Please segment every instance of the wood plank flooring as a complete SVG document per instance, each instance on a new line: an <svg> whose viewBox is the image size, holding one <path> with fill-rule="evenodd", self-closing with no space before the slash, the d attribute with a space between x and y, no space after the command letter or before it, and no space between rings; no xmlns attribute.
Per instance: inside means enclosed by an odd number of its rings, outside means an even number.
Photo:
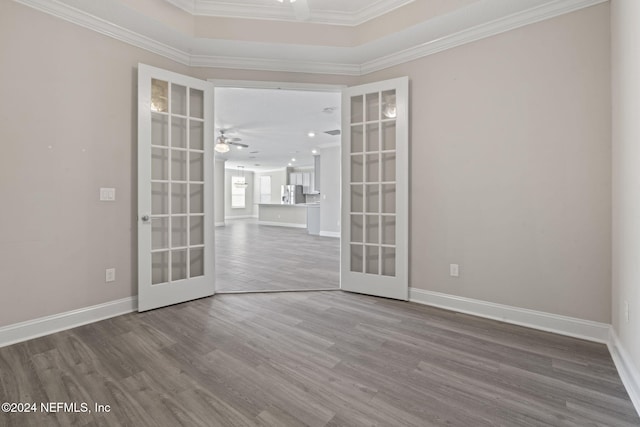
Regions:
<svg viewBox="0 0 640 427"><path fill-rule="evenodd" d="M227 226L216 228L216 292L245 291L339 289L339 239L308 235L307 229L258 225L255 219L226 220Z"/></svg>
<svg viewBox="0 0 640 427"><path fill-rule="evenodd" d="M605 345L588 342L415 304L335 291L327 292L226 294L139 314L133 313L0 349L0 400L19 402L85 402L111 405L110 413L45 413L0 414L0 426L58 426L81 425L112 426L442 426L640 426L640 421L623 387Z"/></svg>

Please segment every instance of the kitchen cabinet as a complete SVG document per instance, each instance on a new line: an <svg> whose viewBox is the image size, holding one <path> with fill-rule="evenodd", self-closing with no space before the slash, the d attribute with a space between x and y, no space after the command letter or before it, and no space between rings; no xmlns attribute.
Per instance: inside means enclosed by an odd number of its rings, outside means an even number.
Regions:
<svg viewBox="0 0 640 427"><path fill-rule="evenodd" d="M314 173L310 172L291 172L289 175L289 185L302 185L304 194L314 194Z"/></svg>

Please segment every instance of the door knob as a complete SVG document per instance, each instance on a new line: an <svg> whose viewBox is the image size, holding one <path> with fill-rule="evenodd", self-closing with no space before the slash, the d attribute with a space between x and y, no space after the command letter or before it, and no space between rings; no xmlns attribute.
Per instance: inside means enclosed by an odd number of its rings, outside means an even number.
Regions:
<svg viewBox="0 0 640 427"><path fill-rule="evenodd" d="M145 223L150 221L150 219L149 215L143 215L141 218L142 222L146 222Z"/></svg>

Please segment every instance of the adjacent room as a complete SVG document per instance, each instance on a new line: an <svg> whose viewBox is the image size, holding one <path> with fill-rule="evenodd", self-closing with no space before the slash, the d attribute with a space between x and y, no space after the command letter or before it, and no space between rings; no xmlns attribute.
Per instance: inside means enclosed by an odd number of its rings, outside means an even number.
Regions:
<svg viewBox="0 0 640 427"><path fill-rule="evenodd" d="M0 426L134 425L139 426L640 426L640 169L636 164L640 151L640 0L0 0L0 197L0 385Z"/></svg>
<svg viewBox="0 0 640 427"><path fill-rule="evenodd" d="M217 134L215 149L215 166L219 169L214 187L216 194L216 292L282 291L339 289L340 173L340 157L341 97L340 88L325 91L221 87L215 89L215 127Z"/></svg>

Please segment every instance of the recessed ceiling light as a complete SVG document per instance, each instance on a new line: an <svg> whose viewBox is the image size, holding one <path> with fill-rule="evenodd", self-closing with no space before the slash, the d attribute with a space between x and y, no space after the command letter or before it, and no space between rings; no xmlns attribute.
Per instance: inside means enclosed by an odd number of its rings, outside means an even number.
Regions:
<svg viewBox="0 0 640 427"><path fill-rule="evenodd" d="M244 148L241 146L237 146L237 150L241 150Z"/></svg>
<svg viewBox="0 0 640 427"><path fill-rule="evenodd" d="M312 152L312 154L317 154L317 150L315 149L313 149Z"/></svg>
<svg viewBox="0 0 640 427"><path fill-rule="evenodd" d="M311 131L309 133L308 131L308 136L312 138L315 137L315 132Z"/></svg>
<svg viewBox="0 0 640 427"><path fill-rule="evenodd" d="M292 157L291 162L295 162L296 160L297 159L293 158Z"/></svg>
<svg viewBox="0 0 640 427"><path fill-rule="evenodd" d="M292 166L292 163L288 163L288 166Z"/></svg>

